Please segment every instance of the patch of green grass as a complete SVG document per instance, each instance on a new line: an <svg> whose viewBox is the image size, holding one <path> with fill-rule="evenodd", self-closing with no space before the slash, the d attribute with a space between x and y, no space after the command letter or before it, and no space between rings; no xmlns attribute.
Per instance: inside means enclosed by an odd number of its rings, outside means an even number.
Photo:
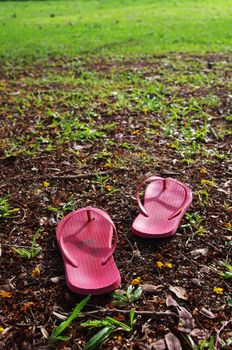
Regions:
<svg viewBox="0 0 232 350"><path fill-rule="evenodd" d="M46 208L51 212L56 213L56 217L57 221L62 219L68 212L74 211L74 210L76 206L76 200L72 197L71 196L67 202L62 204L61 207L62 208L51 207Z"/></svg>
<svg viewBox="0 0 232 350"><path fill-rule="evenodd" d="M11 208L9 203L7 197L1 197L0 200L0 219L4 219L9 218L11 217L13 213L17 213L21 210L18 208Z"/></svg>
<svg viewBox="0 0 232 350"><path fill-rule="evenodd" d="M94 350L98 345L102 344L105 340L109 338L113 332L120 330L121 331L132 332L134 326L136 322L135 315L135 311L133 307L132 309L131 307L129 316L130 318L130 325L128 325L115 319L116 318L108 317L104 318L106 319L100 320L90 320L85 322L80 325L83 327L90 327L94 328L98 327L102 327L102 329L91 338L87 343L84 348L84 350Z"/></svg>
<svg viewBox="0 0 232 350"><path fill-rule="evenodd" d="M70 338L67 336L62 335L62 334L76 318L80 316L80 313L83 308L87 303L91 297L91 295L89 295L86 297L79 303L77 305L67 319L60 324L59 326L54 329L50 337L50 341L53 342L62 341L66 341Z"/></svg>
<svg viewBox="0 0 232 350"><path fill-rule="evenodd" d="M226 262L222 261L221 260L220 265L226 268L227 270L227 271L221 274L224 278L228 279L232 279L232 265Z"/></svg>
<svg viewBox="0 0 232 350"><path fill-rule="evenodd" d="M42 249L42 247L38 246L37 243L36 243L40 233L40 229L38 229L33 237L30 249L22 248L13 247L13 251L22 257L22 258L29 259L36 257L41 251Z"/></svg>
<svg viewBox="0 0 232 350"><path fill-rule="evenodd" d="M118 145L123 151L131 154L136 162L140 162L142 166L149 164L155 161L139 147L137 141L142 139L148 144L152 144L158 137L165 137L165 142L170 151L174 153L183 163L192 164L196 162L199 156L206 160L210 156L214 157L215 161L227 159L228 153L213 147L212 139L223 140L232 133L229 128L225 128L223 122L215 124L213 116L223 101L220 94L212 94L211 90L215 83L220 77L220 71L205 70L206 63L192 59L187 63L184 59L178 60L163 58L162 64L156 65L154 73L152 64L132 70L129 66L126 71L120 67L120 59L116 65L110 66L111 60L100 63L109 65L109 70L105 75L102 71L87 69L86 64L78 60L66 61L59 59L49 62L49 67L42 63L45 73L38 74L34 81L36 89L32 88L33 80L31 76L21 76L20 80L23 85L20 91L12 94L10 90L7 100L2 106L2 119L1 123L6 132L0 143L6 157L17 156L21 154L32 156L42 152L51 152L64 146L67 151L76 155L80 154L83 144L95 144L100 141L107 145L112 146L112 139L115 134L122 138ZM109 168L126 164L126 159L115 153L111 155L98 150L93 157L94 162L105 170L104 163L108 163ZM114 116L128 114L128 123L122 126L119 121L115 121ZM11 65L5 64L3 70L5 75L10 76L12 69ZM194 94L195 89L204 89L204 93L199 96ZM24 132L17 132L17 124L24 125ZM127 130L128 139L123 138L123 129ZM134 115L140 115L141 121L135 122ZM186 92L186 97L179 93L183 88ZM22 71L22 65L18 64L16 70ZM81 158L80 167L86 162ZM228 124L229 120L227 116L224 122ZM90 60L91 64L95 64L96 60ZM136 154L135 149L142 152ZM34 122L28 122L32 117ZM78 74L78 79L73 78Z"/></svg>
<svg viewBox="0 0 232 350"><path fill-rule="evenodd" d="M232 46L231 27L231 16L232 12L230 2L226 0L143 0L111 0L105 1L83 0L73 1L44 1L0 2L0 56L15 57L30 56L45 56L49 54L68 55L89 54L93 55L150 54L174 51L190 52L231 51Z"/></svg>
<svg viewBox="0 0 232 350"><path fill-rule="evenodd" d="M111 304L122 307L126 306L131 305L141 297L142 293L142 288L140 287L135 288L134 286L130 285L127 289L126 291L116 291L113 293L113 297L114 299Z"/></svg>

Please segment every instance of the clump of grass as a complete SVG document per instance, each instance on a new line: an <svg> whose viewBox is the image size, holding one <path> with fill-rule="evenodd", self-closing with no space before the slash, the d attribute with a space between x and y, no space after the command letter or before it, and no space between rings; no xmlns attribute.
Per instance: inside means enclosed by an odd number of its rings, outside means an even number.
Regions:
<svg viewBox="0 0 232 350"><path fill-rule="evenodd" d="M83 299L74 309L68 318L59 325L52 333L50 337L50 341L54 342L59 341L66 341L70 338L68 336L64 336L60 334L71 324L73 320L77 318L80 314L80 313L83 308L87 303L91 297L91 295L89 295Z"/></svg>
<svg viewBox="0 0 232 350"><path fill-rule="evenodd" d="M90 320L85 322L80 325L83 327L90 327L94 328L98 327L102 327L102 329L93 336L87 343L84 348L84 350L91 350L95 349L98 345L102 344L105 340L109 338L112 333L119 330L129 332L131 332L136 322L135 315L135 311L133 307L132 309L131 307L129 316L130 320L130 324L128 326L126 323L118 321L117 319L111 317L107 317L102 320Z"/></svg>
<svg viewBox="0 0 232 350"><path fill-rule="evenodd" d="M13 251L22 257L22 258L29 259L36 257L41 251L42 249L42 247L37 245L37 243L36 243L40 233L40 227L36 232L34 236L33 237L30 249L22 248L13 247Z"/></svg>
<svg viewBox="0 0 232 350"><path fill-rule="evenodd" d="M113 293L113 297L114 299L112 302L113 305L116 305L122 307L129 305L133 305L133 303L141 297L142 292L142 288L140 287L135 288L134 286L130 285L127 289L126 291L116 291Z"/></svg>
<svg viewBox="0 0 232 350"><path fill-rule="evenodd" d="M55 207L49 207L48 210L52 212L56 213L57 219L58 220L62 219L67 212L70 212L74 210L76 205L76 201L73 197L69 197L71 198L65 203L63 203L60 209Z"/></svg>
<svg viewBox="0 0 232 350"><path fill-rule="evenodd" d="M21 210L19 208L15 208L11 209L9 204L8 201L7 197L1 197L0 200L0 218L10 218L14 212L15 214Z"/></svg>
<svg viewBox="0 0 232 350"><path fill-rule="evenodd" d="M214 350L214 340L212 336L208 339L210 340L208 342L207 339L205 339L201 340L199 344L197 344L193 341L192 337L188 335L189 336L187 336L190 343L191 348L194 350L202 350L206 348L209 350Z"/></svg>
<svg viewBox="0 0 232 350"><path fill-rule="evenodd" d="M225 279L232 279L232 265L226 262L221 261L219 262L221 266L225 267L227 270L227 271L221 274Z"/></svg>

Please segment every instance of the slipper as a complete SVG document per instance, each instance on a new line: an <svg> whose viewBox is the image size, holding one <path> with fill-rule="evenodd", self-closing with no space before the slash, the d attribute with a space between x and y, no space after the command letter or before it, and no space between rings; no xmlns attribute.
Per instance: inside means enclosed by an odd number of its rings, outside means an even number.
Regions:
<svg viewBox="0 0 232 350"><path fill-rule="evenodd" d="M132 225L132 232L136 235L145 238L158 238L171 236L175 234L183 216L192 203L192 193L190 188L185 184L171 178L164 178L153 176L148 178L139 185L137 189L136 197L138 204L141 213L137 216ZM144 204L141 203L140 196L140 192L144 184L148 184L144 196Z"/></svg>
<svg viewBox="0 0 232 350"><path fill-rule="evenodd" d="M66 283L69 289L79 294L86 295L88 294L97 295L111 292L120 286L121 278L119 272L112 256L116 248L118 239L115 226L109 216L105 211L91 207L87 207L75 211L65 216L57 226L56 235L57 241L63 258L66 278ZM112 245L112 239L114 235L114 242Z"/></svg>

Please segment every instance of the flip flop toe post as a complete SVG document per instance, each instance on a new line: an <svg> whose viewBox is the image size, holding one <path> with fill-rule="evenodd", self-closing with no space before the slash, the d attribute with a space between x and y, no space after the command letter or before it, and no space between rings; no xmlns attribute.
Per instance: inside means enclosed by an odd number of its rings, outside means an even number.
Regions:
<svg viewBox="0 0 232 350"><path fill-rule="evenodd" d="M140 214L137 216L132 225L132 230L135 235L146 238L158 238L171 236L175 234L183 216L192 203L192 194L191 190L187 185L180 182L175 179L152 176L148 178L138 186L136 196L140 210ZM145 183L147 186L144 195L144 203L143 205L140 199L140 193Z"/></svg>
<svg viewBox="0 0 232 350"><path fill-rule="evenodd" d="M118 239L116 229L114 224L107 213L103 210L91 207L87 207L75 211L65 216L57 226L56 235L57 241L63 258L66 278L66 283L69 289L79 294L85 295L90 294L97 295L111 292L117 288L120 284L121 280L119 272L113 258L113 254L116 248ZM114 243L111 242L114 237Z"/></svg>

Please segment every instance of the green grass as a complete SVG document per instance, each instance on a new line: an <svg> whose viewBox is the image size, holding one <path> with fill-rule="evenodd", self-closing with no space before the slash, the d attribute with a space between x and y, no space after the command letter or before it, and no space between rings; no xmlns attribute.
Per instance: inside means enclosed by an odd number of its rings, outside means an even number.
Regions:
<svg viewBox="0 0 232 350"><path fill-rule="evenodd" d="M193 52L203 53L220 51L227 52L232 50L232 9L230 0L111 0L78 0L76 1L44 1L0 2L0 56L5 56L10 58L28 56L44 56L48 54L69 55L89 54L94 55L108 55L153 54L172 51Z"/></svg>

